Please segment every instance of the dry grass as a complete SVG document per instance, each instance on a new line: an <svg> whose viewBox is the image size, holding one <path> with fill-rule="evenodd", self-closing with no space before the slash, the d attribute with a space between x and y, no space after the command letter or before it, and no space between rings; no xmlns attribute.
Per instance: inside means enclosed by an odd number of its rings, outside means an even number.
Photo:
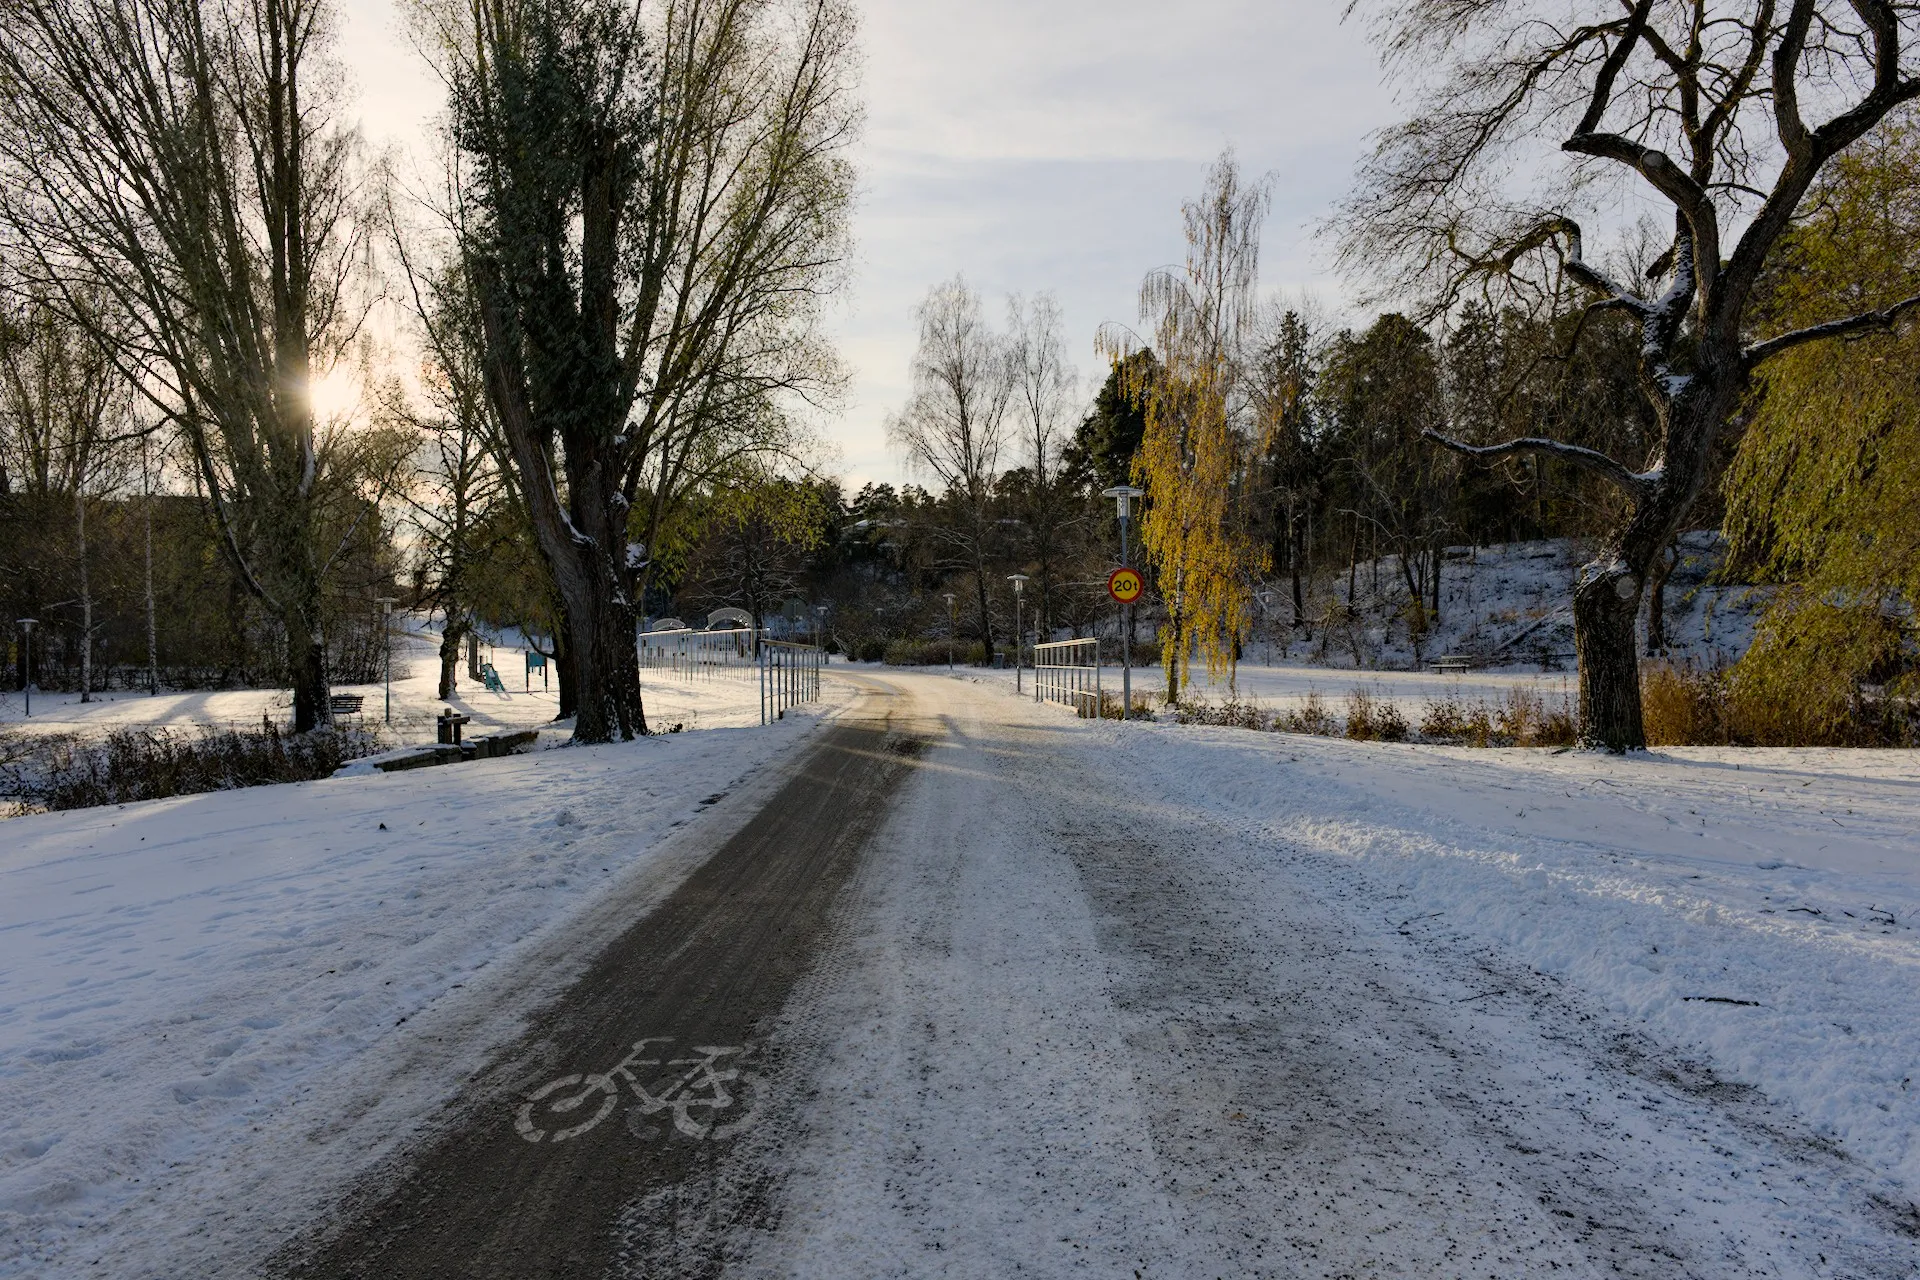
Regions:
<svg viewBox="0 0 1920 1280"><path fill-rule="evenodd" d="M1532 688L1512 688L1496 703L1483 700L1469 703L1449 698L1429 703L1421 721L1421 738L1432 742L1479 747L1501 746L1554 747L1573 745L1577 738L1577 718L1566 697L1548 698Z"/></svg>
<svg viewBox="0 0 1920 1280"><path fill-rule="evenodd" d="M380 749L374 733L363 730L326 730L287 736L265 721L259 731L208 731L195 735L158 728L120 728L98 742L87 743L71 738L43 739L34 750L0 767L0 790L28 809L64 810L275 783L325 778L350 760Z"/></svg>
<svg viewBox="0 0 1920 1280"><path fill-rule="evenodd" d="M1676 667L1665 663L1647 663L1641 669L1643 722L1649 745L1817 746L1902 747L1920 744L1920 710L1898 699L1859 697L1837 715L1831 707L1816 708L1751 687L1739 678L1739 668Z"/></svg>

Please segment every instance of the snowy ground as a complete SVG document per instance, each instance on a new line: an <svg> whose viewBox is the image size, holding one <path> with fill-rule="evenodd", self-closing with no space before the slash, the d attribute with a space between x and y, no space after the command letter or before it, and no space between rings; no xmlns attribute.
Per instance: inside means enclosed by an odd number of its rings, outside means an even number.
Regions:
<svg viewBox="0 0 1920 1280"><path fill-rule="evenodd" d="M1012 697L1003 677L852 668L853 679L895 687L929 746L850 892L840 928L774 1030L766 1118L739 1139L737 1182L777 1212L685 1222L676 1244L750 1275L1569 1275L1908 1277L1920 1273L1920 756L1892 751L1677 749L1633 757L1392 745L1151 723L1092 722ZM813 719L378 776L0 822L0 1276L231 1274L311 1222L356 1172L398 1151L538 1005L763 797Z"/></svg>
<svg viewBox="0 0 1920 1280"><path fill-rule="evenodd" d="M384 723L386 688L383 684L333 686L334 694L359 694L366 698L357 722L382 729L382 736L396 746L435 741L435 717L448 705L473 719L465 729L467 736L547 726L558 712L557 685L544 686L538 670L528 679L524 648L514 644L482 645L482 657L500 672L507 692L494 694L466 676L464 660L460 665L458 690L452 699L438 700L438 633L416 628L395 632L391 722ZM285 690L200 690L154 695L119 690L82 704L76 694L35 694L30 719L19 692L0 694L0 730L95 737L124 726L161 726L179 729L258 727L264 715L284 724L291 716L291 694ZM758 695L742 696L738 686L752 674L691 682L647 672L642 685L649 720L661 729L679 723L690 729L758 724Z"/></svg>
<svg viewBox="0 0 1920 1280"><path fill-rule="evenodd" d="M805 713L763 730L751 679L649 692L695 726L753 724L383 776L349 777L0 821L0 1277L237 1275L342 1188L355 1171L405 1139L538 1004L690 869L714 833L747 816L820 719ZM180 714L225 716L245 695L231 693ZM551 716L515 698L498 715ZM419 705L416 674L405 706Z"/></svg>
<svg viewBox="0 0 1920 1280"><path fill-rule="evenodd" d="M727 1249L742 1274L782 1276L1011 1274L1909 1276L1920 1272L1920 1094L1911 1078L1919 1053L1920 784L1913 756L1890 753L1686 751L1622 760L1543 752L1446 750L1153 724L1092 723L1013 701L999 681L888 673L943 731L867 873L846 937L789 1014L781 1037L797 1065L780 1085L808 1101L754 1134L756 1177L784 1178L777 1226L737 1232Z"/></svg>

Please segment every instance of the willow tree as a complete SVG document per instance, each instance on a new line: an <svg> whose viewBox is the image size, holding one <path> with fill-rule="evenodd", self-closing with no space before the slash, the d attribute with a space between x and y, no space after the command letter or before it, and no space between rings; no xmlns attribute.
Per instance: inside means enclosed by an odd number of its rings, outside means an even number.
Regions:
<svg viewBox="0 0 1920 1280"><path fill-rule="evenodd" d="M344 358L364 310L353 301L363 272L356 133L337 114L338 68L330 59L332 8L325 0L17 0L0 18L0 216L14 238L18 268L70 301L95 296L126 325L110 336L123 370L183 436L234 574L284 629L297 731L329 721L322 587L349 534L371 508L342 459L357 443L316 421L308 384Z"/></svg>
<svg viewBox="0 0 1920 1280"><path fill-rule="evenodd" d="M1910 694L1920 682L1913 665L1916 609L1920 609L1920 392L1909 373L1920 359L1920 334L1909 332L1830 347L1808 347L1785 354L1762 373L1762 396L1728 478L1728 528L1736 553L1782 581L1736 678L1755 701L1795 708L1792 720L1817 735L1843 737L1858 712L1866 684L1888 684L1893 695ZM1764 304L1770 320L1787 327L1818 322L1836 295L1884 306L1920 289L1920 118L1908 108L1839 159L1818 185L1812 213L1783 246L1785 264Z"/></svg>
<svg viewBox="0 0 1920 1280"><path fill-rule="evenodd" d="M1210 674L1234 668L1238 641L1251 627L1252 576L1266 565L1262 550L1247 536L1234 500L1246 455L1244 366L1247 345L1256 321L1257 245L1269 198L1264 184L1245 185L1229 153L1211 167L1201 199L1183 205L1187 251L1184 267L1153 272L1141 284L1140 316L1150 326L1158 367L1130 358L1142 345L1131 331L1109 326L1102 329L1099 345L1128 380L1127 394L1145 407L1145 430L1132 470L1147 494L1140 535L1156 572L1167 615L1161 638L1168 701L1177 700L1196 642L1205 654Z"/></svg>
<svg viewBox="0 0 1920 1280"><path fill-rule="evenodd" d="M1576 292L1590 312L1622 313L1639 326L1639 386L1655 417L1654 445L1643 455L1621 456L1536 435L1477 446L1434 432L1438 444L1477 459L1548 456L1592 472L1620 492L1622 513L1578 576L1573 603L1583 741L1615 751L1644 747L1635 622L1648 577L1705 486L1718 444L1764 363L1810 343L1894 325L1920 297L1865 310L1855 297L1826 298L1812 323L1776 329L1763 323L1755 301L1822 173L1894 108L1920 94L1913 40L1920 32L1920 10L1883 0L1575 0L1401 0L1382 5L1378 33L1389 63L1425 88L1415 116L1385 133L1335 223L1347 268L1443 313L1471 294L1550 307ZM1587 255L1587 225L1621 225L1631 201L1652 201L1665 211L1665 249L1635 279Z"/></svg>
<svg viewBox="0 0 1920 1280"><path fill-rule="evenodd" d="M638 679L636 613L648 563L644 537L707 478L753 453L783 450L798 403L832 394L841 374L818 335L818 302L840 279L853 179L845 157L860 115L852 95L853 17L840 0L670 0L657 8L626 0L451 0L424 13L451 90L458 171L460 255L480 316L487 397L508 443L515 484L562 605L564 669L573 687L578 741L605 741L647 732Z"/></svg>

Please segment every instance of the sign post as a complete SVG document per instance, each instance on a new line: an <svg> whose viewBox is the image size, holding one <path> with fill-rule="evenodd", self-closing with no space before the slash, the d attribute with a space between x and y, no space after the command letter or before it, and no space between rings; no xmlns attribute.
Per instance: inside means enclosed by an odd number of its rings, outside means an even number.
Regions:
<svg viewBox="0 0 1920 1280"><path fill-rule="evenodd" d="M391 724L391 619L392 605L398 601L396 597L377 597L375 602L382 606L384 659L384 701L383 724Z"/></svg>
<svg viewBox="0 0 1920 1280"><path fill-rule="evenodd" d="M23 685L23 692L25 704L25 717L31 718L31 696L33 676L31 643L33 630L39 620L32 618L17 619L17 625L23 629L24 667L25 673Z"/></svg>
<svg viewBox="0 0 1920 1280"><path fill-rule="evenodd" d="M1017 573L1009 576L1014 592L1016 604L1016 623L1014 633L1014 650L1016 681L1016 694L1021 693L1021 635L1020 610L1022 591L1025 584L1029 579L1028 575Z"/></svg>
<svg viewBox="0 0 1920 1280"><path fill-rule="evenodd" d="M1144 591L1144 578L1130 567L1128 538L1131 501L1146 496L1143 489L1122 485L1103 490L1103 496L1115 499L1121 534L1121 568L1109 577L1109 592L1123 607L1123 699L1122 718L1132 718L1130 645L1132 624L1131 606ZM1121 590L1123 574L1130 594L1123 595Z"/></svg>

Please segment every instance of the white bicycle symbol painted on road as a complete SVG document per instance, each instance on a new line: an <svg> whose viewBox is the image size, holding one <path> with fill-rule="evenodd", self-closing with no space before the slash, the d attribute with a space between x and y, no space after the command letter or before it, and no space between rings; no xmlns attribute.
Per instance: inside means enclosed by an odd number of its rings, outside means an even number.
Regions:
<svg viewBox="0 0 1920 1280"><path fill-rule="evenodd" d="M562 1143L591 1131L617 1109L623 1080L638 1099L641 1116L671 1111L675 1130L693 1139L724 1139L738 1132L753 1120L758 1108L760 1078L735 1066L722 1066L722 1060L745 1052L745 1047L694 1046L695 1057L665 1058L665 1050L648 1050L650 1046L672 1044L671 1037L647 1037L635 1043L626 1058L604 1073L574 1074L555 1079L531 1093L519 1108L515 1130L528 1142ZM666 1068L665 1074L641 1073L643 1068ZM732 1118L720 1124L721 1114L732 1112Z"/></svg>

